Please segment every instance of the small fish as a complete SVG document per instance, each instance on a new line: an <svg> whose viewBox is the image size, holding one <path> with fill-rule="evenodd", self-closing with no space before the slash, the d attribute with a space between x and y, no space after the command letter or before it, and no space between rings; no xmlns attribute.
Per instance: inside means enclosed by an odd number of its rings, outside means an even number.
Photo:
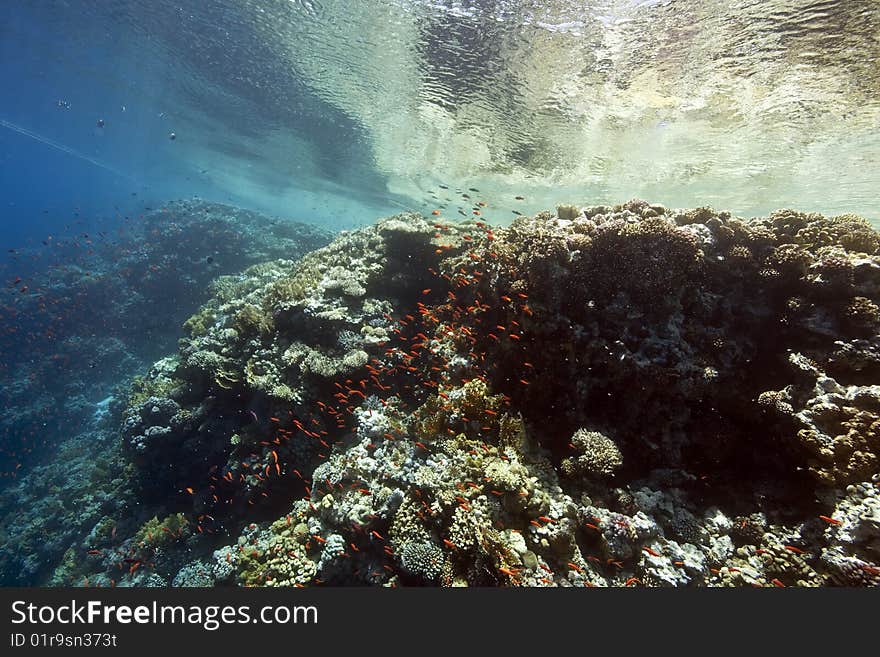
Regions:
<svg viewBox="0 0 880 657"><path fill-rule="evenodd" d="M479 190L475 188L468 188L468 191L475 192L475 193L479 193Z"/></svg>
<svg viewBox="0 0 880 657"><path fill-rule="evenodd" d="M515 200L521 201L525 199L524 198L523 196L515 196Z"/></svg>

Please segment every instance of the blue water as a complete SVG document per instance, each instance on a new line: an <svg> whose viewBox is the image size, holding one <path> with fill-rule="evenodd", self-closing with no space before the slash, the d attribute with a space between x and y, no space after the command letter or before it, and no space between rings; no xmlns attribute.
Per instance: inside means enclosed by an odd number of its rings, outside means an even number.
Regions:
<svg viewBox="0 0 880 657"><path fill-rule="evenodd" d="M0 7L0 72L5 90L0 110L0 187L4 192L4 244L14 245L62 229L76 212L83 226L95 226L117 212L130 214L171 199L197 196L328 224L361 224L393 209L400 201L390 195L362 203L326 186L363 188L366 197L382 186L379 177L368 171L364 152L357 152L357 127L339 113L309 97L305 89L288 89L289 96L306 106L301 125L286 123L247 88L236 98L230 80L256 65L252 55L237 62L233 53L226 53L219 67L215 53L187 41L190 28L206 41L222 31L224 46L249 35L235 35L234 2L226 6L228 22L209 14L184 31L176 22L185 18L176 5L160 3L139 9L137 4L101 3L9 2ZM260 144L282 129L298 136L297 151L281 154L260 151ZM326 188L323 195L314 194L315 182Z"/></svg>
<svg viewBox="0 0 880 657"><path fill-rule="evenodd" d="M77 207L84 222L182 197L198 196L338 228L360 225L405 207L426 211L447 200L440 186L481 189L493 221L509 222L512 208L534 212L563 201L613 203L638 196L676 208L707 204L751 216L787 206L830 214L852 211L880 222L876 198L878 85L875 61L876 7L862 9L855 3L752 3L719 11L713 3L695 2L688 11L663 3L435 3L424 0L389 0L373 3L208 0L204 3L12 0L0 6L0 67L4 88L0 110L0 182L9 219L3 240L10 242L59 228ZM513 196L525 193L525 204L513 205Z"/></svg>

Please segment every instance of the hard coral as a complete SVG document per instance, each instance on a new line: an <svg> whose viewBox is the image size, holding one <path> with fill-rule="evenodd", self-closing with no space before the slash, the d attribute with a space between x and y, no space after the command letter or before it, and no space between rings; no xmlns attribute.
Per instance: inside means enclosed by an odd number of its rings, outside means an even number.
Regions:
<svg viewBox="0 0 880 657"><path fill-rule="evenodd" d="M619 449L613 441L602 433L585 429L580 429L573 436L571 441L579 455L564 459L561 465L562 473L569 477L581 476L586 477L593 476L606 477L612 475L623 464L623 459Z"/></svg>

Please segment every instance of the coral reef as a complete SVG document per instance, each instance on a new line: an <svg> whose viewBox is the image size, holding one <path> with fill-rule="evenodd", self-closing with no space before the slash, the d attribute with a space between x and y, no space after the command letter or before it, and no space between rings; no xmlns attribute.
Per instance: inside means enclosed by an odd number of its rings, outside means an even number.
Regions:
<svg viewBox="0 0 880 657"><path fill-rule="evenodd" d="M616 445L611 439L599 432L580 429L572 436L571 443L579 456L566 457L561 464L561 472L567 476L588 475L607 476L612 475L622 464L622 455Z"/></svg>
<svg viewBox="0 0 880 657"><path fill-rule="evenodd" d="M182 322L205 300L211 281L223 275L236 274L250 265L278 257L297 258L329 242L332 234L307 224L279 220L235 207L198 200L173 202L137 217L119 217L117 230L48 240L41 250L15 252L11 265L18 284L0 288L0 470L0 485L16 470L25 469L69 435L73 428L85 429L95 402L112 394L114 386L148 367L149 362L175 349ZM243 314L240 321L254 321Z"/></svg>
<svg viewBox="0 0 880 657"><path fill-rule="evenodd" d="M617 206L565 206L497 228L476 220L454 222L405 213L346 234L300 259L270 259L213 282L211 299L187 321L177 356L164 359L133 384L122 408L119 453L142 509L109 548L94 538L96 556L76 544L58 567L78 579L138 586L204 584L258 586L354 585L395 586L874 586L880 584L880 443L879 237L863 219L783 211L749 221L707 208L678 211L636 200Z"/></svg>
<svg viewBox="0 0 880 657"><path fill-rule="evenodd" d="M36 467L0 492L0 508L5 510L0 527L0 583L21 585L52 584L81 585L96 568L87 561L93 558L87 551L105 547L121 533L116 526L126 527L127 508L138 508L129 483L134 469L123 456L116 429L109 416L97 416L86 430L61 444L54 460Z"/></svg>

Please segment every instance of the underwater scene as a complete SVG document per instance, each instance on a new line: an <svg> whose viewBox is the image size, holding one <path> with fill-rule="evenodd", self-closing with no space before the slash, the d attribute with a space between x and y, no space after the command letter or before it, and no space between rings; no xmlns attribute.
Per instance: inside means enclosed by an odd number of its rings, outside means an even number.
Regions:
<svg viewBox="0 0 880 657"><path fill-rule="evenodd" d="M880 579L880 2L865 0L6 0L0 4L0 247L0 585L37 587L875 587Z"/></svg>

